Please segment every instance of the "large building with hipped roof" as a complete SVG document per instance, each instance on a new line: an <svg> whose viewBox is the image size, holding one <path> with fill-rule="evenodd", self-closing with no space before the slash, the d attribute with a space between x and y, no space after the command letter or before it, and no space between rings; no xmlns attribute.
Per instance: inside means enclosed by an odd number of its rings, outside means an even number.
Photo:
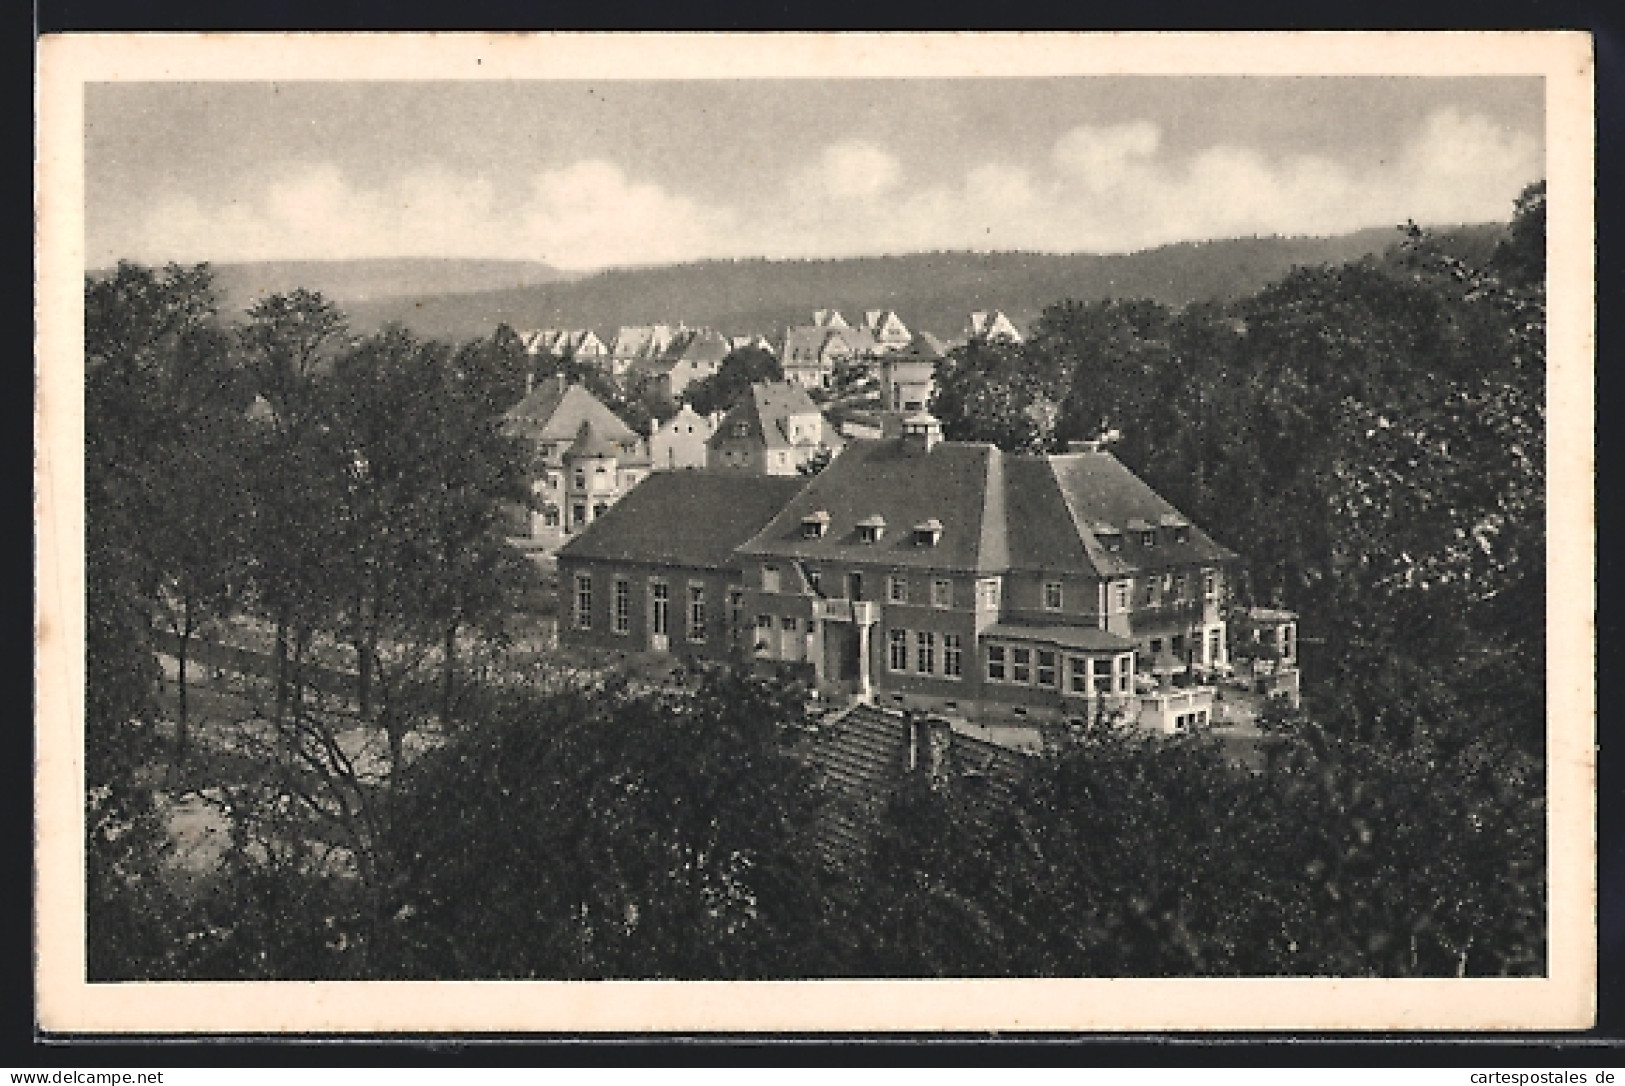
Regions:
<svg viewBox="0 0 1625 1086"><path fill-rule="evenodd" d="M575 580L561 582L561 591L576 592L563 637L597 643L603 600L630 601L610 612L614 635L629 647L649 645L656 617L635 604L654 567L695 568L690 551L727 575L714 586L699 577L707 607L720 589L726 604L724 643L764 660L797 665L830 696L976 719L1061 719L1112 709L1168 729L1209 719L1212 688L1172 686L1172 676L1205 676L1229 667L1223 602L1227 572L1237 559L1108 453L1090 444L1061 455L1010 455L989 444L944 441L937 420L921 413L905 420L901 437L855 440L821 472L805 480L784 479L784 500L749 533L743 530L776 492L763 490L749 517L699 512L687 519L683 540L665 535L658 521L679 517L679 499L647 512L629 500L564 550ZM660 536L660 554L637 551L616 559L617 534ZM735 478L716 472L691 472L685 479Z"/></svg>

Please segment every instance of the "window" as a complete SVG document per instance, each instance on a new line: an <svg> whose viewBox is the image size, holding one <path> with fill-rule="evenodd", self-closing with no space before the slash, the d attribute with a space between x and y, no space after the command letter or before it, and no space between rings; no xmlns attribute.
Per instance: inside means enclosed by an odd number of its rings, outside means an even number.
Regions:
<svg viewBox="0 0 1625 1086"><path fill-rule="evenodd" d="M1031 678L1031 649L1024 647L1013 647L1011 651L1011 678L1013 682L1028 683Z"/></svg>
<svg viewBox="0 0 1625 1086"><path fill-rule="evenodd" d="M1094 660L1093 667L1094 678L1093 683L1096 694L1109 695L1112 691L1114 683L1113 678L1114 661L1103 659Z"/></svg>
<svg viewBox="0 0 1625 1086"><path fill-rule="evenodd" d="M827 512L820 510L803 518L801 522L803 538L808 539L820 538L824 536L830 522L830 518Z"/></svg>
<svg viewBox="0 0 1625 1086"><path fill-rule="evenodd" d="M888 599L895 603L906 603L908 599L908 583L906 578L901 576L889 576L888 581Z"/></svg>
<svg viewBox="0 0 1625 1086"><path fill-rule="evenodd" d="M1190 528L1187 526L1178 526L1173 529L1173 542L1177 544L1187 544L1190 539Z"/></svg>
<svg viewBox="0 0 1625 1086"><path fill-rule="evenodd" d="M1006 677L1006 650L1003 646L992 645L988 647L987 668L987 678L991 681L1004 681Z"/></svg>
<svg viewBox="0 0 1625 1086"><path fill-rule="evenodd" d="M586 630L591 628L592 590L592 580L590 574L579 574L575 575L576 628Z"/></svg>
<svg viewBox="0 0 1625 1086"><path fill-rule="evenodd" d="M1210 630L1208 639L1209 649L1209 660L1215 664L1221 661L1222 634L1219 629Z"/></svg>
<svg viewBox="0 0 1625 1086"><path fill-rule="evenodd" d="M617 634L627 634L630 630L630 583L624 579L616 579L614 583L614 595L613 599L614 613L613 619L614 629Z"/></svg>
<svg viewBox="0 0 1625 1086"><path fill-rule="evenodd" d="M957 678L962 676L962 640L960 635L954 634L943 634L943 672L944 676Z"/></svg>
<svg viewBox="0 0 1625 1086"><path fill-rule="evenodd" d="M1039 648L1036 652L1036 675L1038 685L1053 688L1057 685L1056 652Z"/></svg>
<svg viewBox="0 0 1625 1086"><path fill-rule="evenodd" d="M552 528L558 528L561 524L561 517L559 509L555 506L548 505L544 510L544 522L547 527Z"/></svg>
<svg viewBox="0 0 1625 1086"><path fill-rule="evenodd" d="M608 507L607 503L599 502L593 504L593 514L595 519L603 516L607 511Z"/></svg>
<svg viewBox="0 0 1625 1086"><path fill-rule="evenodd" d="M587 506L583 503L577 503L572 506L573 523L578 527L584 525L587 520Z"/></svg>
<svg viewBox="0 0 1625 1086"><path fill-rule="evenodd" d="M1152 638L1149 642L1148 650L1150 655L1155 656L1162 654L1163 642L1161 638Z"/></svg>
<svg viewBox="0 0 1625 1086"><path fill-rule="evenodd" d="M1170 639L1170 653L1177 658L1183 657L1185 650L1185 639L1184 635L1173 635Z"/></svg>
<svg viewBox="0 0 1625 1086"><path fill-rule="evenodd" d="M1158 594L1156 580L1148 578L1143 584L1143 601L1145 606L1150 607L1156 606L1158 602Z"/></svg>
<svg viewBox="0 0 1625 1086"><path fill-rule="evenodd" d="M736 636L743 624L743 590L738 588L730 588L729 593L729 624Z"/></svg>
<svg viewBox="0 0 1625 1086"><path fill-rule="evenodd" d="M1139 533L1139 541L1141 546L1147 548L1152 548L1156 546L1157 540L1157 534L1155 530L1143 531Z"/></svg>
<svg viewBox="0 0 1625 1086"><path fill-rule="evenodd" d="M1075 694L1087 694L1090 687L1090 660L1086 657L1070 656L1068 660L1068 690Z"/></svg>
<svg viewBox="0 0 1625 1086"><path fill-rule="evenodd" d="M1048 610L1061 610L1063 605L1062 582L1046 582L1043 586L1043 607Z"/></svg>
<svg viewBox="0 0 1625 1086"><path fill-rule="evenodd" d="M857 526L858 535L861 542L872 544L880 541L884 534L885 526L884 520L876 515L859 522Z"/></svg>
<svg viewBox="0 0 1625 1086"><path fill-rule="evenodd" d="M781 621L781 629L785 632L793 633L797 631L799 626L796 616L782 616Z"/></svg>
<svg viewBox="0 0 1625 1086"><path fill-rule="evenodd" d="M1204 598L1211 601L1217 599L1218 587L1218 579L1215 571L1209 570L1203 572L1203 584Z"/></svg>
<svg viewBox="0 0 1625 1086"><path fill-rule="evenodd" d="M586 489L586 476L584 470L578 468L574 473L574 484L577 489Z"/></svg>
<svg viewBox="0 0 1625 1086"><path fill-rule="evenodd" d="M1117 582L1112 585L1112 608L1114 612L1126 612L1129 608L1129 598L1132 582Z"/></svg>
<svg viewBox="0 0 1625 1086"><path fill-rule="evenodd" d="M596 475L603 475L607 473L606 466L602 464L596 464L594 470Z"/></svg>
<svg viewBox="0 0 1625 1086"><path fill-rule="evenodd" d="M979 609L988 610L997 610L1000 604L1000 581L996 578L988 578L977 581L977 603Z"/></svg>
<svg viewBox="0 0 1625 1086"><path fill-rule="evenodd" d="M933 607L942 608L951 608L953 604L953 581L946 579L937 579L932 582L931 591L931 602Z"/></svg>
<svg viewBox="0 0 1625 1086"><path fill-rule="evenodd" d="M929 674L935 671L935 634L928 631L917 631L916 636L916 649L915 668L917 672Z"/></svg>
<svg viewBox="0 0 1625 1086"><path fill-rule="evenodd" d="M1122 536L1114 532L1112 533L1103 534L1099 537L1108 552L1115 553L1122 551Z"/></svg>
<svg viewBox="0 0 1625 1086"><path fill-rule="evenodd" d="M815 591L821 590L821 570L814 568L805 568L804 571L808 585Z"/></svg>
<svg viewBox="0 0 1625 1086"><path fill-rule="evenodd" d="M907 667L908 645L908 634L906 630L894 629L889 632L889 668L893 671L905 671Z"/></svg>
<svg viewBox="0 0 1625 1086"><path fill-rule="evenodd" d="M651 603L651 634L663 637L669 635L669 587L664 581L654 581L650 583Z"/></svg>
<svg viewBox="0 0 1625 1086"><path fill-rule="evenodd" d="M707 635L706 622L706 604L703 584L690 584L688 590L688 641L704 641Z"/></svg>
<svg viewBox="0 0 1625 1086"><path fill-rule="evenodd" d="M1172 585L1172 594L1174 599L1178 601L1183 601L1187 599L1187 594L1189 586L1187 577L1185 573L1174 574Z"/></svg>
<svg viewBox="0 0 1625 1086"><path fill-rule="evenodd" d="M1116 658L1117 673L1117 684L1119 693L1128 694L1132 671L1132 656L1121 656Z"/></svg>
<svg viewBox="0 0 1625 1086"><path fill-rule="evenodd" d="M762 568L762 588L765 593L780 593L780 571L777 566L767 565Z"/></svg>

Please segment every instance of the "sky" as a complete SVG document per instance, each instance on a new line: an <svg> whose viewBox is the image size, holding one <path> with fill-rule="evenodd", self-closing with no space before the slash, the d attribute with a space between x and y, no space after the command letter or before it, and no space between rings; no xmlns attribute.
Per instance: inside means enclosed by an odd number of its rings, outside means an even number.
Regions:
<svg viewBox="0 0 1625 1086"><path fill-rule="evenodd" d="M940 249L1126 252L1182 240L1273 234L1331 235L1369 226L1504 221L1523 186L1544 176L1543 86L1539 77L1047 77L1043 78L525 81L100 83L86 87L86 263L426 256L530 259L573 270L727 257L839 257Z"/></svg>

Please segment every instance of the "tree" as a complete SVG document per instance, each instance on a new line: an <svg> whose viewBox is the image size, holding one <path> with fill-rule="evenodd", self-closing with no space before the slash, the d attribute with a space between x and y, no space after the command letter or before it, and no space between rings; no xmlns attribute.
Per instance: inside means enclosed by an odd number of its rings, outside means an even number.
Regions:
<svg viewBox="0 0 1625 1086"><path fill-rule="evenodd" d="M550 691L514 686L479 690L478 725L464 726L406 770L400 795L394 851L402 886L396 933L407 975L443 977L633 977L756 978L805 976L824 904L808 835L815 798L809 770L796 753L803 728L800 691L721 669L705 668L661 689L639 691L623 682Z"/></svg>
<svg viewBox="0 0 1625 1086"><path fill-rule="evenodd" d="M955 349L936 365L936 388L929 409L943 424L944 436L951 440L992 442L1011 452L1047 452L1053 443L1058 395L1048 375L1032 370L1022 347L1002 341L979 341Z"/></svg>
<svg viewBox="0 0 1625 1086"><path fill-rule="evenodd" d="M783 381L782 365L773 354L757 346L745 346L734 350L723 360L715 374L692 384L685 390L684 398L698 414L707 415L728 410L746 394L753 383Z"/></svg>

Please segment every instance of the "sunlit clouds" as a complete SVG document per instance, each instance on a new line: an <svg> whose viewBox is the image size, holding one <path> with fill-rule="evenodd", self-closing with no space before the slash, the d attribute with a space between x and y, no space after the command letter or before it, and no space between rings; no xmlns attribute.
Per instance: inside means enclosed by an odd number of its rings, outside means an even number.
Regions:
<svg viewBox="0 0 1625 1086"><path fill-rule="evenodd" d="M699 166L651 169L604 145L521 174L472 161L399 165L365 175L338 162L271 163L204 191L155 192L139 211L91 242L91 261L306 259L396 256L499 257L540 260L568 270L710 258L872 255L929 249L1125 251L1181 240L1260 234L1330 234L1412 220L1436 224L1505 220L1521 187L1543 175L1541 139L1466 108L1449 106L1419 118L1381 154L1266 148L1223 137L1176 146L1155 119L1081 120L1041 148L1005 146L993 138L968 141L949 167L923 165L894 140L845 137L816 144L791 139L721 185L697 183Z"/></svg>

